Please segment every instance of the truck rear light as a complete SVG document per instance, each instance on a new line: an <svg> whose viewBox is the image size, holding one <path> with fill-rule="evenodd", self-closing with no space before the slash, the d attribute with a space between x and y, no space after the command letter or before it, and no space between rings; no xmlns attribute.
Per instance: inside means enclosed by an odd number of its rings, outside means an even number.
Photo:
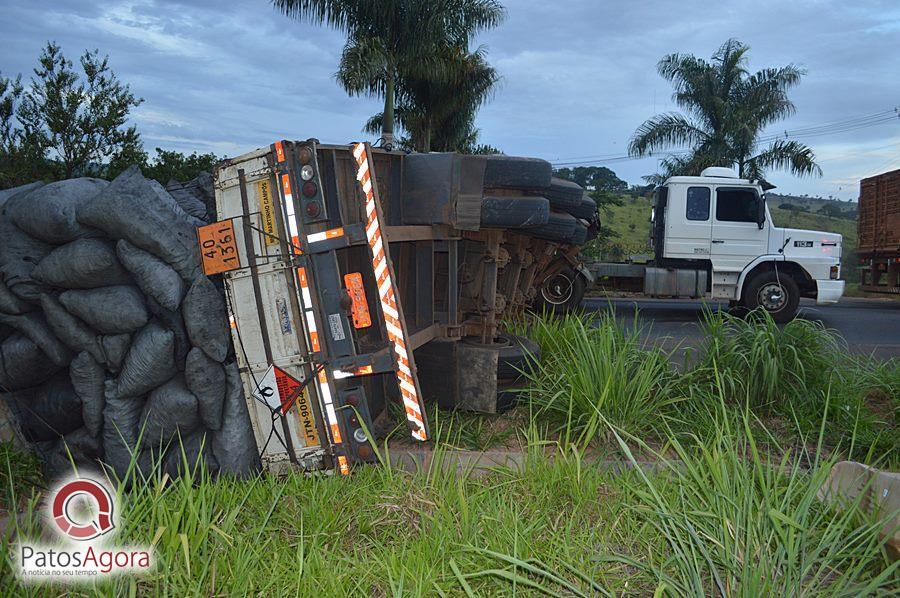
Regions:
<svg viewBox="0 0 900 598"><path fill-rule="evenodd" d="M306 147L302 147L298 152L298 159L301 164L305 166L311 162L312 157L312 153L310 149Z"/></svg>
<svg viewBox="0 0 900 598"><path fill-rule="evenodd" d="M360 444L367 443L368 439L365 432L362 428L356 428L353 433L354 439Z"/></svg>
<svg viewBox="0 0 900 598"><path fill-rule="evenodd" d="M308 164L302 166L300 173L301 178L305 181L309 181L313 178L314 174L314 170L312 166Z"/></svg>
<svg viewBox="0 0 900 598"><path fill-rule="evenodd" d="M321 207L319 203L315 201L312 201L307 204L305 208L306 214L311 218L318 217L321 211Z"/></svg>
<svg viewBox="0 0 900 598"><path fill-rule="evenodd" d="M318 191L317 187L315 183L311 181L308 181L303 184L302 188L302 192L305 197L314 197Z"/></svg>
<svg viewBox="0 0 900 598"><path fill-rule="evenodd" d="M830 279L835 280L839 278L840 269L840 265L833 265L830 269Z"/></svg>

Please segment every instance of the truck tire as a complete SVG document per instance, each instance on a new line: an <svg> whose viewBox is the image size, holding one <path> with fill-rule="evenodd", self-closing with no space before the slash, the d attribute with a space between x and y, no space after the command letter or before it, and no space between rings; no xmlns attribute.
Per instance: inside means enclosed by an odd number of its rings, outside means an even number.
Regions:
<svg viewBox="0 0 900 598"><path fill-rule="evenodd" d="M587 240L588 228L581 222L577 222L572 236L568 239L568 243L572 245L576 245L580 246L585 244Z"/></svg>
<svg viewBox="0 0 900 598"><path fill-rule="evenodd" d="M484 188L497 188L542 189L550 186L552 177L552 167L549 162L536 158L518 157L502 155L487 155L484 181Z"/></svg>
<svg viewBox="0 0 900 598"><path fill-rule="evenodd" d="M496 413L504 413L509 411L517 405L520 399L526 395L527 391L518 381L504 381L498 380L497 386Z"/></svg>
<svg viewBox="0 0 900 598"><path fill-rule="evenodd" d="M527 234L542 239L564 243L574 234L577 223L577 220L568 213L551 211L546 224L540 225L529 229Z"/></svg>
<svg viewBox="0 0 900 598"><path fill-rule="evenodd" d="M481 228L527 228L547 224L550 212L550 205L547 199L540 197L499 197L487 196L482 198L481 211Z"/></svg>
<svg viewBox="0 0 900 598"><path fill-rule="evenodd" d="M553 177L548 187L543 189L532 189L531 192L541 195L549 200L551 207L566 211L580 206L584 193L584 189L576 183L563 179Z"/></svg>
<svg viewBox="0 0 900 598"><path fill-rule="evenodd" d="M478 337L464 337L462 342L471 345L488 348L494 348L498 351L497 362L497 375L498 382L503 381L509 382L519 379L524 371L528 371L540 361L540 346L534 341L528 338L508 333L501 333L496 341L489 345L483 345Z"/></svg>
<svg viewBox="0 0 900 598"><path fill-rule="evenodd" d="M593 221L588 225L586 234L585 243L589 242L595 239L599 236L600 226L599 221Z"/></svg>
<svg viewBox="0 0 900 598"><path fill-rule="evenodd" d="M741 304L747 309L752 311L757 308L761 308L768 312L777 323L787 323L795 317L798 311L800 295L798 285L788 273L777 273L773 270L762 272L753 276L744 289Z"/></svg>
<svg viewBox="0 0 900 598"><path fill-rule="evenodd" d="M534 341L525 337L506 333L500 337L509 343L498 352L498 369L497 373L498 381L517 380L523 376L523 372L530 372L540 362L540 346Z"/></svg>
<svg viewBox="0 0 900 598"><path fill-rule="evenodd" d="M581 274L570 268L566 268L543 283L534 306L537 311L546 311L560 315L564 314L579 307L587 289L587 284L585 279Z"/></svg>
<svg viewBox="0 0 900 598"><path fill-rule="evenodd" d="M585 194L581 199L579 205L564 210L576 218L584 219L590 222L598 219L598 211L596 202L591 198Z"/></svg>

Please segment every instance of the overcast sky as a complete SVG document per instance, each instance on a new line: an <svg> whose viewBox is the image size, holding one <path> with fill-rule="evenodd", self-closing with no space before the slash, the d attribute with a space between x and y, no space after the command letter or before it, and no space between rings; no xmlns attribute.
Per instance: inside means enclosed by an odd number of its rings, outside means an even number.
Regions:
<svg viewBox="0 0 900 598"><path fill-rule="evenodd" d="M751 69L795 63L809 71L793 95L798 114L774 128L773 133L882 113L900 106L900 1L759 0L735 2L691 1L507 0L507 22L477 39L504 79L491 103L481 110L477 123L482 141L501 148L505 153L542 157L558 163L625 155L629 137L643 120L659 112L673 109L670 86L656 74L656 61L669 52L683 52L709 57L723 41L733 36L751 45ZM133 112L146 147L237 155L281 138L315 138L341 144L362 138L361 125L380 108L379 100L347 97L333 79L344 38L340 32L290 20L275 11L267 0L247 0L243 2L144 0L91 2L75 0L2 1L0 72L30 74L45 40L56 40L72 60L88 47L109 54L112 67L146 102ZM801 180L778 172L768 177L784 192L856 198L859 178L900 166L900 117L843 133L803 138L814 149L825 176ZM656 170L656 159L601 162L631 183Z"/></svg>

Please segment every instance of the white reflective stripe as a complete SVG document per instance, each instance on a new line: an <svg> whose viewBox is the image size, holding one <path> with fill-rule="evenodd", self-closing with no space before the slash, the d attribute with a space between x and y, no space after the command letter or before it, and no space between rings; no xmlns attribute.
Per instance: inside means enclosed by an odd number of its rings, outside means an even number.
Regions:
<svg viewBox="0 0 900 598"><path fill-rule="evenodd" d="M346 372L336 368L333 372L333 377L336 379L342 379L352 377L355 375L351 372Z"/></svg>
<svg viewBox="0 0 900 598"><path fill-rule="evenodd" d="M332 397L327 383L319 383L319 386L322 397L323 403L325 403L327 407L331 407L331 414L333 419L334 414L332 404Z"/></svg>
<svg viewBox="0 0 900 598"><path fill-rule="evenodd" d="M372 218L374 213L375 213L375 209L374 200L370 199L366 201L366 213L368 218Z"/></svg>
<svg viewBox="0 0 900 598"><path fill-rule="evenodd" d="M375 268L375 274L376 280L380 279L387 267L387 263L386 260L381 260Z"/></svg>
<svg viewBox="0 0 900 598"><path fill-rule="evenodd" d="M423 428L418 428L418 429L412 432L411 431L412 436L418 440L423 441L427 439Z"/></svg>
<svg viewBox="0 0 900 598"><path fill-rule="evenodd" d="M421 416L421 410L415 397L416 395L412 392L411 395L403 395L404 400L404 404L414 411Z"/></svg>
<svg viewBox="0 0 900 598"><path fill-rule="evenodd" d="M324 232L319 232L311 234L307 236L307 241L310 243L318 242L326 239L328 235Z"/></svg>
<svg viewBox="0 0 900 598"><path fill-rule="evenodd" d="M353 153L354 157L358 160L362 154L364 150L364 146L362 143L358 143L354 148Z"/></svg>
<svg viewBox="0 0 900 598"><path fill-rule="evenodd" d="M408 361L408 357L407 353L405 349L402 345L398 343L394 343L394 347L397 354L404 359Z"/></svg>
<svg viewBox="0 0 900 598"><path fill-rule="evenodd" d="M330 423L336 423L337 421L336 415L333 404L329 402L326 405L326 410Z"/></svg>
<svg viewBox="0 0 900 598"><path fill-rule="evenodd" d="M384 299L391 286L391 281L390 277L386 277L379 287L379 297ZM384 303L384 301L381 302Z"/></svg>
<svg viewBox="0 0 900 598"><path fill-rule="evenodd" d="M378 259L384 260L386 261L384 257L380 258L378 257L383 247L383 237L379 236L372 246L373 260Z"/></svg>
<svg viewBox="0 0 900 598"><path fill-rule="evenodd" d="M285 200L288 202L292 202L292 193L286 193L285 196ZM288 209L292 212L293 208L291 205Z"/></svg>
<svg viewBox="0 0 900 598"><path fill-rule="evenodd" d="M371 192L372 188L371 179L367 179L363 184L362 186L364 191L367 195Z"/></svg>
<svg viewBox="0 0 900 598"><path fill-rule="evenodd" d="M398 380L400 387L408 391L412 396L416 396L416 390L409 382L402 378L398 377Z"/></svg>
<svg viewBox="0 0 900 598"><path fill-rule="evenodd" d="M398 369L405 374L411 378L412 378L412 374L409 368L402 361L398 361Z"/></svg>
<svg viewBox="0 0 900 598"><path fill-rule="evenodd" d="M299 234L296 222L292 214L288 222L289 226L289 230L292 237L296 237L300 235Z"/></svg>
<svg viewBox="0 0 900 598"><path fill-rule="evenodd" d="M315 321L314 313L310 310L305 312L307 322L310 332L317 332Z"/></svg>
<svg viewBox="0 0 900 598"><path fill-rule="evenodd" d="M386 302L382 302L382 308L386 315L399 320L399 315L397 311Z"/></svg>
<svg viewBox="0 0 900 598"><path fill-rule="evenodd" d="M374 219L371 223L366 229L367 238L370 243L374 237L375 233L379 230L379 227L377 219Z"/></svg>
<svg viewBox="0 0 900 598"><path fill-rule="evenodd" d="M385 322L388 333L393 335L395 338L402 339L403 337L401 329L391 322L386 320Z"/></svg>
<svg viewBox="0 0 900 598"><path fill-rule="evenodd" d="M311 294L309 289L307 285L307 287L301 287L301 291L302 299L304 306L311 306L312 304Z"/></svg>

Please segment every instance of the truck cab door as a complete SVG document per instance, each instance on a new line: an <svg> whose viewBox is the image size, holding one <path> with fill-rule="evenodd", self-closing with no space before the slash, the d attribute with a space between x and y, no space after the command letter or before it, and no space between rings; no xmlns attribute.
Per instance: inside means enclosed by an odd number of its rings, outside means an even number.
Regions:
<svg viewBox="0 0 900 598"><path fill-rule="evenodd" d="M677 259L706 259L710 256L712 187L702 185L692 185L687 187L679 186L670 190L665 226L665 253L663 257Z"/></svg>
<svg viewBox="0 0 900 598"><path fill-rule="evenodd" d="M759 223L760 202L765 201L754 188L721 186L715 189L715 207L712 224L711 259L714 271L741 272L747 264L759 256L767 253L768 243L768 222Z"/></svg>

